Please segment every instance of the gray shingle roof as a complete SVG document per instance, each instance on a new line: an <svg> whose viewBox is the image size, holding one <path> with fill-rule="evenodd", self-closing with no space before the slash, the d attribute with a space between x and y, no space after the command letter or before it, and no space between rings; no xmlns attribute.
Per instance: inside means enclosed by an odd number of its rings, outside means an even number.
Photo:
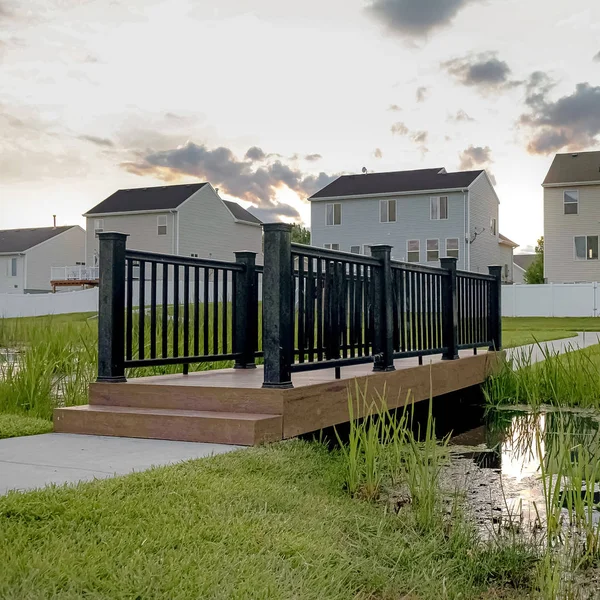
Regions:
<svg viewBox="0 0 600 600"><path fill-rule="evenodd" d="M383 194L399 192L418 192L432 190L459 189L468 187L484 170L479 170L448 173L441 167L430 169L424 169L408 171L346 175L340 177L309 198L309 200L323 198Z"/></svg>
<svg viewBox="0 0 600 600"><path fill-rule="evenodd" d="M542 185L555 184L562 184L591 182L600 181L600 151L594 151L590 152L568 153L556 155Z"/></svg>
<svg viewBox="0 0 600 600"><path fill-rule="evenodd" d="M526 271L536 258L538 254L514 254L513 257L513 262Z"/></svg>
<svg viewBox="0 0 600 600"><path fill-rule="evenodd" d="M167 210L176 208L201 188L209 184L205 182L200 183L118 190L86 213L90 215L124 212L161 210Z"/></svg>
<svg viewBox="0 0 600 600"><path fill-rule="evenodd" d="M74 226L49 227L22 229L4 230L0 230L0 253L13 253L23 252L68 230Z"/></svg>
<svg viewBox="0 0 600 600"><path fill-rule="evenodd" d="M518 247L519 245L500 233L499 234L499 243L503 243L507 245L510 245L514 247Z"/></svg>
<svg viewBox="0 0 600 600"><path fill-rule="evenodd" d="M223 202L237 220L244 221L251 223L262 224L262 221L256 217L251 213L242 207L238 204L232 201L222 200Z"/></svg>

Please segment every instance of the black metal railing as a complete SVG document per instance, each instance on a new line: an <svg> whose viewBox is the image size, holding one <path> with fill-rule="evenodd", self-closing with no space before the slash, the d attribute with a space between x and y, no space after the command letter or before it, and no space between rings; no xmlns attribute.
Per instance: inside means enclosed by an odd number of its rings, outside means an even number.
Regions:
<svg viewBox="0 0 600 600"><path fill-rule="evenodd" d="M456 359L460 349L485 347L501 349L501 267L489 267L490 275L457 271L457 258L441 258L441 268L391 261L391 245L374 245L370 257L291 243L291 226L279 223L264 225L264 267L256 265L256 253L235 252L236 262L229 262L127 250L125 233L100 232L99 339L99 381L125 381L125 368L178 364L186 374L189 364L233 360L236 368L254 368L256 358L264 358L264 387L291 388L291 372L335 367L337 377L341 367L373 361L375 371L394 371L394 359L439 354L446 360Z"/></svg>
<svg viewBox="0 0 600 600"><path fill-rule="evenodd" d="M259 276L255 263L256 254L251 252L236 252L236 262L229 262L162 254L126 249L126 234L106 232L100 234L99 347L99 381L123 381L126 368L182 364L185 374L190 364L234 360L236 368L254 368L260 336L258 332L259 314L258 296Z"/></svg>

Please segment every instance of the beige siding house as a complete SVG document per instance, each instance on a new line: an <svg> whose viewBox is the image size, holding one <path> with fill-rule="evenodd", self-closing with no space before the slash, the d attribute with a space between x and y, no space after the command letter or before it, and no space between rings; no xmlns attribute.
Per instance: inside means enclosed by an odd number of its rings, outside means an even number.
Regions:
<svg viewBox="0 0 600 600"><path fill-rule="evenodd" d="M591 282L600 280L599 246L600 226L600 151L562 154L557 154L543 183L544 195L544 275L547 282L557 283Z"/></svg>
<svg viewBox="0 0 600 600"><path fill-rule="evenodd" d="M0 231L0 293L34 293L47 292L52 289L50 282L52 269L66 265L82 265L85 260L85 231L79 226L60 226L39 228L8 230Z"/></svg>
<svg viewBox="0 0 600 600"><path fill-rule="evenodd" d="M98 262L98 233L102 231L115 231L128 234L127 248L169 254L233 261L235 251L247 250L257 252L257 262L262 263L262 233L260 220L237 204L221 199L215 189L208 183L191 184L119 190L86 213L86 265L95 267Z"/></svg>
<svg viewBox="0 0 600 600"><path fill-rule="evenodd" d="M447 172L443 166L429 169L349 175L341 176L309 198L311 205L311 239L313 245L358 253L368 253L372 244L388 244L392 246L392 258L401 261L423 263L439 266L439 259L446 256L457 257L459 269L487 274L489 265L504 265L505 281L512 281L512 251L517 245L499 234L499 199L485 170Z"/></svg>

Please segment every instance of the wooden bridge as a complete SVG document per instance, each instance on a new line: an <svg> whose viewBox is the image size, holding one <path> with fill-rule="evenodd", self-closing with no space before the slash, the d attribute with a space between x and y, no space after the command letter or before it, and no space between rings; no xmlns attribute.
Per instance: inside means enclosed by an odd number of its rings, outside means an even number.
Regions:
<svg viewBox="0 0 600 600"><path fill-rule="evenodd" d="M385 395L388 409L481 384L496 366L495 353L501 346L500 293L501 267L490 267L490 275L457 271L455 258L442 258L441 269L391 260L391 246L373 246L371 257L291 244L291 226L281 224L264 225L265 267L256 265L254 253L238 252L234 263L127 250L125 233L100 233L99 369L97 382L90 385L89 405L55 409L55 431L251 445L291 437L348 421L348 394L355 386ZM233 361L234 367L188 373L189 365L203 365ZM181 364L182 373L147 376L147 369L172 368Z"/></svg>

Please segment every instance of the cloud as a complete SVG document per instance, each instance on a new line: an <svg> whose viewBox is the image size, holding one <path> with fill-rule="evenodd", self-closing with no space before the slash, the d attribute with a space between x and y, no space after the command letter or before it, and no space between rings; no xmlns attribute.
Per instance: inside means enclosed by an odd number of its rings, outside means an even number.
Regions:
<svg viewBox="0 0 600 600"><path fill-rule="evenodd" d="M429 89L423 85L416 90L416 99L418 103L421 103L425 101L428 95Z"/></svg>
<svg viewBox="0 0 600 600"><path fill-rule="evenodd" d="M277 191L284 187L291 189L301 197L309 196L327 185L339 176L321 172L317 175L306 174L281 162L280 160L255 168L252 159L248 159L247 152L245 160L238 160L231 150L225 147L210 149L204 146L189 142L182 146L168 150L148 154L134 161L126 162L121 165L126 171L142 176L152 176L167 181L177 181L187 177L195 177L206 180L232 197L251 202L260 212L254 211L256 216L270 214L271 218L284 216L298 219L299 215L296 209L286 204L279 203L276 198ZM254 156L261 156L256 152L250 152Z"/></svg>
<svg viewBox="0 0 600 600"><path fill-rule="evenodd" d="M395 135L406 135L410 132L409 131L408 127L402 122L397 122L393 124L392 123L391 130L392 134Z"/></svg>
<svg viewBox="0 0 600 600"><path fill-rule="evenodd" d="M390 32L414 38L421 38L425 37L434 30L451 24L454 17L473 0L372 0L366 8L367 12L384 25Z"/></svg>
<svg viewBox="0 0 600 600"><path fill-rule="evenodd" d="M600 50L593 58L592 60L596 62L600 62Z"/></svg>
<svg viewBox="0 0 600 600"><path fill-rule="evenodd" d="M515 87L523 82L510 80L511 69L506 62L498 59L496 53L488 52L487 53L471 54L461 58L456 58L442 63L441 66L452 76L463 85L477 88L483 92L505 88Z"/></svg>
<svg viewBox="0 0 600 600"><path fill-rule="evenodd" d="M520 125L529 130L530 134L527 149L529 153L546 155L564 148L570 150L580 150L600 143L600 86L592 86L587 82L579 83L570 95L563 96L555 101L548 100L548 94L555 85L546 74L536 72L531 76L527 86L526 104L530 111L522 115L519 120Z"/></svg>
<svg viewBox="0 0 600 600"><path fill-rule="evenodd" d="M88 141L96 145L104 147L114 147L114 143L110 139L98 137L90 135L82 135L78 138L82 140Z"/></svg>
<svg viewBox="0 0 600 600"><path fill-rule="evenodd" d="M426 131L417 131L412 133L411 138L414 142L420 144L424 144L427 142L428 138L428 132Z"/></svg>
<svg viewBox="0 0 600 600"><path fill-rule="evenodd" d="M322 155L321 155L317 153L312 153L314 154L309 154L304 157L306 161L313 162L317 161L321 159L322 159Z"/></svg>
<svg viewBox="0 0 600 600"><path fill-rule="evenodd" d="M257 146L253 146L246 151L245 157L246 159L254 162L263 161L267 158L263 150Z"/></svg>
<svg viewBox="0 0 600 600"><path fill-rule="evenodd" d="M389 111L398 112L402 111L402 109L400 106L396 104L391 104L388 109Z"/></svg>
<svg viewBox="0 0 600 600"><path fill-rule="evenodd" d="M484 147L471 145L460 153L459 158L460 158L459 169L462 170L468 170L485 169L487 172L493 185L496 185L496 179L490 170L490 166L493 162L491 150L488 146Z"/></svg>
<svg viewBox="0 0 600 600"><path fill-rule="evenodd" d="M449 122L461 123L462 122L474 122L475 119L471 117L463 110L459 108L455 115L449 115L446 120Z"/></svg>
<svg viewBox="0 0 600 600"><path fill-rule="evenodd" d="M382 150L380 148L376 148L373 153L374 158L379 159L381 159L383 156Z"/></svg>

